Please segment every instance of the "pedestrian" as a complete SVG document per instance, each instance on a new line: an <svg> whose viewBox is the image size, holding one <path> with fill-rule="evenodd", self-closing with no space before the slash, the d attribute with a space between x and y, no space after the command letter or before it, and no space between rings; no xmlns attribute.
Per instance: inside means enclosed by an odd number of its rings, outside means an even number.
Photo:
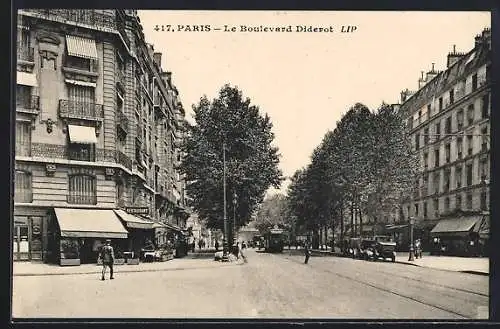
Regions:
<svg viewBox="0 0 500 329"><path fill-rule="evenodd" d="M309 242L307 240L304 244L305 258L305 262L303 263L307 264L311 254Z"/></svg>
<svg viewBox="0 0 500 329"><path fill-rule="evenodd" d="M202 248L202 242L201 238L198 242L198 246L201 251Z"/></svg>
<svg viewBox="0 0 500 329"><path fill-rule="evenodd" d="M238 242L234 245L233 246L233 253L237 258L238 260L240 257L240 251L239 242Z"/></svg>
<svg viewBox="0 0 500 329"><path fill-rule="evenodd" d="M105 280L106 267L110 267L110 279L114 279L113 272L113 265L115 257L114 256L114 251L112 246L111 245L111 240L107 239L106 244L102 247L99 258L102 262L103 267L102 270L102 275L101 280Z"/></svg>
<svg viewBox="0 0 500 329"><path fill-rule="evenodd" d="M215 245L216 253L219 249L219 243L217 239L215 242Z"/></svg>

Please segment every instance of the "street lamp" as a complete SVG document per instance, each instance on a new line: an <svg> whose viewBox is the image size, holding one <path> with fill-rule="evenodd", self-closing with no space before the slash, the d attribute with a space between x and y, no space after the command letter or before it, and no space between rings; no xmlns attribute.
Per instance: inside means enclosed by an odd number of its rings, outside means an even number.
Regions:
<svg viewBox="0 0 500 329"><path fill-rule="evenodd" d="M415 219L414 217L410 217L409 219L410 229L410 244L409 257L408 261L414 261L415 257L414 253L414 249L413 232L413 227L415 223Z"/></svg>
<svg viewBox="0 0 500 329"><path fill-rule="evenodd" d="M233 231L233 245L236 245L236 240L237 242L236 235L236 211L237 199L237 195L235 191L233 194Z"/></svg>

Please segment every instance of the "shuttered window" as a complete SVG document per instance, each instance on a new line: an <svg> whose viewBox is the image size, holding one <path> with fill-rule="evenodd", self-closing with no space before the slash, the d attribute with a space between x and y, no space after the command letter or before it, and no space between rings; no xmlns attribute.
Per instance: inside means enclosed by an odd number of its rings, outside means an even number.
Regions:
<svg viewBox="0 0 500 329"><path fill-rule="evenodd" d="M14 196L15 202L30 203L32 202L32 178L31 173L23 171L16 170L15 175L15 182L14 180L15 189Z"/></svg>
<svg viewBox="0 0 500 329"><path fill-rule="evenodd" d="M16 124L16 130L15 134L16 140L16 147L15 154L19 156L31 156L31 122L17 121Z"/></svg>
<svg viewBox="0 0 500 329"><path fill-rule="evenodd" d="M92 104L95 103L95 92L93 87L79 86L72 85L68 85L68 90L69 100L75 102L88 104Z"/></svg>
<svg viewBox="0 0 500 329"><path fill-rule="evenodd" d="M97 204L96 191L96 181L95 177L89 175L79 174L77 175L73 175L69 177L69 186L68 203L77 204Z"/></svg>

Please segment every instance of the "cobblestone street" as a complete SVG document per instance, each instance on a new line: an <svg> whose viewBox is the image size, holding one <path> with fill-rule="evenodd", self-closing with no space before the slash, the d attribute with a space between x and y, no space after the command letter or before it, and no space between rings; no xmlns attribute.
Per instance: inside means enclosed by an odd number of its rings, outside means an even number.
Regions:
<svg viewBox="0 0 500 329"><path fill-rule="evenodd" d="M335 257L312 257L308 266L302 263L303 257L299 255L259 253L253 250L247 250L249 262L243 265L223 263L217 263L210 259L184 259L167 262L164 269L140 272L126 272L117 266L115 280L99 281L99 273L58 275L14 276L13 316L44 318L57 317L110 318L299 318L441 319L488 318L488 276L452 272L387 262L371 262ZM176 267L175 262L184 263Z"/></svg>

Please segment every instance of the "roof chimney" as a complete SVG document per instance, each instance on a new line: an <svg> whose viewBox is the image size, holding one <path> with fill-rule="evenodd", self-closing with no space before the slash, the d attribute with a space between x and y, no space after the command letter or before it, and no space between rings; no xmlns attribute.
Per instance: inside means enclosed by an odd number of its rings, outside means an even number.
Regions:
<svg viewBox="0 0 500 329"><path fill-rule="evenodd" d="M464 54L462 53L456 52L456 45L453 45L453 51L448 54L447 57L447 68L451 67L454 64L464 56Z"/></svg>
<svg viewBox="0 0 500 329"><path fill-rule="evenodd" d="M426 84L426 80L424 78L424 71L421 71L421 76L418 81L418 88L420 89Z"/></svg>
<svg viewBox="0 0 500 329"><path fill-rule="evenodd" d="M430 82L436 75L437 77L438 72L436 71L435 70L435 63L432 63L432 69L426 73L426 82Z"/></svg>
<svg viewBox="0 0 500 329"><path fill-rule="evenodd" d="M160 68L161 68L161 64L162 54L161 52L155 52L153 55L153 59L156 65Z"/></svg>

